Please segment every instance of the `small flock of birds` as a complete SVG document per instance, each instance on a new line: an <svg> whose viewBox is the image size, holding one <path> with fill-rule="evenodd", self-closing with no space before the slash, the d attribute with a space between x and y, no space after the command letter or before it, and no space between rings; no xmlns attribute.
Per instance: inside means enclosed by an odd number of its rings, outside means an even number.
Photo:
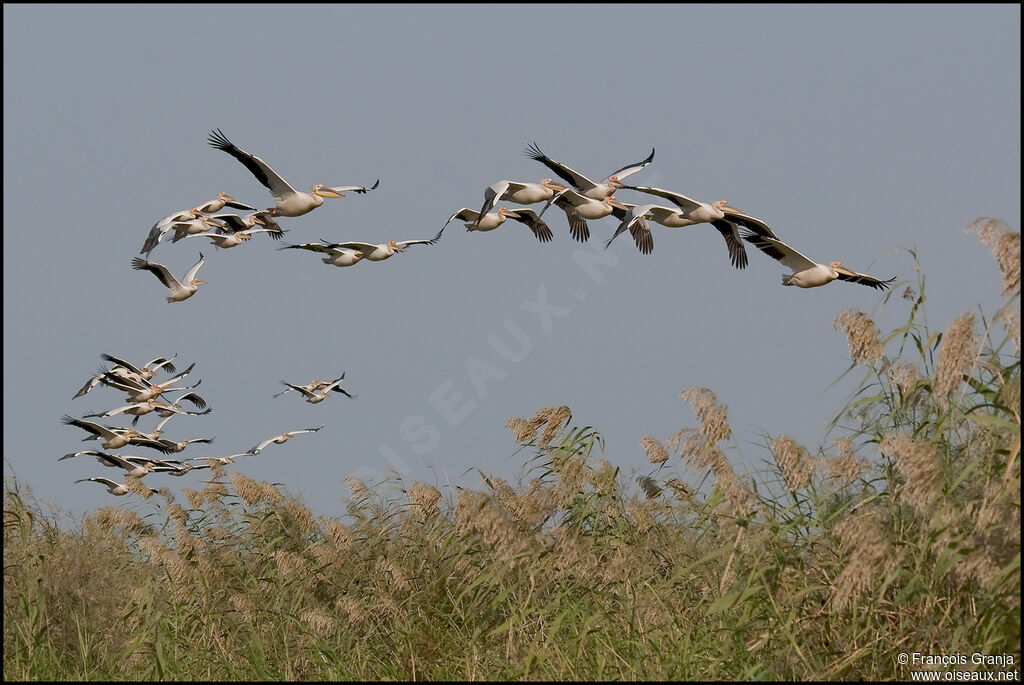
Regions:
<svg viewBox="0 0 1024 685"><path fill-rule="evenodd" d="M484 203L478 211L465 206L453 213L433 238L376 243L319 241L297 244L283 243L282 250L297 249L320 253L324 264L347 268L364 260L381 261L414 245L435 245L451 221L460 220L468 231L493 231L510 218L527 226L540 242L550 242L554 234L542 217L552 204L564 211L572 238L583 243L591 237L588 221L614 216L620 223L604 248L622 233L629 232L641 254L652 254L654 247L650 221L671 229L708 223L724 237L731 265L742 270L748 263L744 240L792 270L782 277L782 285L813 289L839 279L885 290L896 278L883 280L845 268L838 260L826 265L814 261L782 241L765 222L730 205L724 200L706 203L666 189L625 184L623 180L654 162L654 148L644 160L623 166L597 182L544 154L535 142L526 149L526 155L546 166L565 183L546 178L536 182L501 180L484 189ZM132 259L133 269L151 271L169 291L167 302L179 302L192 297L203 282L196 277L205 260L203 254L179 282L164 265L149 261L149 255L172 230L172 243L188 237L207 237L217 248L228 249L249 240L261 232L279 241L284 233L276 218L303 216L320 206L326 198L343 197L345 192L366 193L378 188L379 179L371 186L326 186L317 182L306 193L295 189L263 160L235 146L218 128L210 133L208 143L238 160L272 193L276 205L261 211L222 192L213 200L163 218L152 227L139 253L147 256ZM621 188L669 201L670 205L654 202L638 204L619 202L613 194ZM225 207L252 211L250 215L217 214ZM545 202L540 213L524 206ZM503 202L516 203L518 207L495 206Z"/></svg>
<svg viewBox="0 0 1024 685"><path fill-rule="evenodd" d="M271 444L282 444L295 435L317 432L326 426L288 431L263 440L245 452L224 456L195 457L189 460L169 459L122 454L121 449L139 447L154 450L165 455L181 453L191 444L213 444L214 438L194 438L175 441L162 437L166 424L175 415L202 416L212 412L203 398L194 391L201 381L190 386L176 387L193 370L195 364L190 364L185 370L158 383L153 378L158 372L175 373L174 358L157 357L140 366L104 353L101 358L112 365L108 368L102 366L96 375L87 381L72 399L83 397L100 384L127 393L127 404L102 412L86 414L79 420L65 414L61 422L83 429L89 434L82 441L101 440L101 447L114 453L94 450L85 450L68 453L57 460L64 460L86 455L95 457L102 466L122 469L122 476L132 476L140 479L151 473L165 473L179 477L193 470L209 469L215 464L228 464L240 457L257 455ZM321 402L333 391L355 398L340 386L345 374L331 381L314 380L304 386L281 381L287 388L273 397L295 390L300 392L310 404ZM104 485L111 494L119 496L129 493L128 483L94 475L75 482L96 482ZM124 427L109 426L85 420L91 418L106 418L118 415L133 415L131 425ZM140 417L152 413L162 418L150 432L143 432L136 427ZM164 399L164 394L181 391L173 400ZM182 402L189 402L197 411L183 409Z"/></svg>

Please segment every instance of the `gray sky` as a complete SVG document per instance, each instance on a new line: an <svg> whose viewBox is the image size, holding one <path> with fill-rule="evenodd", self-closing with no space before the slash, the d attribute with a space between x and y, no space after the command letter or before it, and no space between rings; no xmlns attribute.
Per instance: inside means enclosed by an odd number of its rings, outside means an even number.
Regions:
<svg viewBox="0 0 1024 685"><path fill-rule="evenodd" d="M908 6L485 5L481 6L126 6L4 5L4 472L31 486L40 499L77 513L111 503L147 508L76 478L119 475L88 457L57 462L67 452L98 447L58 419L120 407L125 395L105 387L70 400L107 353L138 363L175 352L214 410L209 416L172 418L168 438L216 436L215 446L191 446L181 457L238 453L283 430L328 425L236 464L247 476L283 484L321 515L343 512L349 474L374 482L393 468L409 481L476 485L476 468L512 479L524 461L505 422L548 405L570 405L576 424L595 426L607 440L605 455L627 473L651 468L637 442L646 434L663 440L696 419L677 393L687 386L708 386L728 408L739 449L728 454L740 467L761 465L760 431L790 434L814 451L850 386L827 387L849 364L845 336L831 327L835 316L852 307L876 315L883 332L905 321L909 303L895 296L881 313L877 291L845 282L807 291L780 286L781 265L749 246L750 267L734 270L718 233L706 225L673 230L654 227L655 252L644 257L625 236L601 253L615 220L593 221L588 245L571 241L563 212L547 213L556 240L542 245L514 221L491 233L468 233L454 221L436 246L417 246L384 262L336 268L301 250L281 252L264 236L226 252L198 239L162 244L150 255L180 277L204 252L203 287L187 302L168 304L157 278L129 267L154 221L225 192L250 205L272 207L272 197L239 162L205 144L214 127L304 191L312 184L381 184L375 192L332 200L306 216L281 221L288 242L430 238L459 207L480 208L484 187L501 179L535 181L552 174L522 153L533 140L552 158L595 178L657 150L654 162L629 181L668 188L708 202L722 198L767 222L784 241L820 262L840 260L855 270L916 283L909 248L916 249L927 278L928 322L935 331L980 302L990 314L999 305L1000 278L988 251L962 228L976 216L993 216L1020 227L1020 9L1018 5ZM341 374L355 401L339 395L312 406L292 393L273 399L283 378L300 384ZM200 488L203 471L179 479L153 474L148 485ZM620 190L622 202L645 202L646 196Z"/></svg>

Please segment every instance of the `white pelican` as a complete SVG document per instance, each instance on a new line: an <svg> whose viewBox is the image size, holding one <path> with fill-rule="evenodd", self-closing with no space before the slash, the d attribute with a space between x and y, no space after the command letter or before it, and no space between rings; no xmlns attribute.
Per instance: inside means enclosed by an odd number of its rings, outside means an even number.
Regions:
<svg viewBox="0 0 1024 685"><path fill-rule="evenodd" d="M314 392L338 382L346 377L344 371L339 378L328 381L311 380L311 382L304 386L296 386L309 392ZM287 385L286 389L272 396L275 398L291 391L294 386L291 385L282 380L281 383Z"/></svg>
<svg viewBox="0 0 1024 685"><path fill-rule="evenodd" d="M195 278L205 261L203 255L199 252L199 260L185 275L183 279L184 283L178 281L164 265L144 260L138 257L132 258L132 267L137 270L147 270L155 274L162 284L170 290L170 296L166 298L168 303L184 301L192 296L197 291L198 287L206 282Z"/></svg>
<svg viewBox="0 0 1024 685"><path fill-rule="evenodd" d="M157 441L149 439L143 434L133 428L122 429L104 426L95 423L72 418L66 414L62 419L62 423L79 427L94 435L84 440L97 439L103 439L102 446L107 449L119 449L129 444L149 447L167 453L167 449Z"/></svg>
<svg viewBox="0 0 1024 685"><path fill-rule="evenodd" d="M444 228L431 239L397 241L393 240L383 244L374 244L361 242L327 243L327 248L356 250L361 253L365 259L372 261L382 261L399 252L404 252L408 246L421 244L434 245L441 238Z"/></svg>
<svg viewBox="0 0 1024 685"><path fill-rule="evenodd" d="M181 223L198 219L203 216L202 212L195 208L176 213L162 219L154 224L149 233L139 254L149 254L160 243L167 232Z"/></svg>
<svg viewBox="0 0 1024 685"><path fill-rule="evenodd" d="M139 417L155 411L161 416L167 417L173 414L196 416L205 415L212 412L212 408L207 408L203 411L195 412L186 411L180 408L180 402L187 399L202 409L205 405L205 401L194 392L188 392L170 404L153 399L122 406L103 413L87 414L84 418L99 417L108 417L123 413L131 414L135 416L132 422L133 427L137 422Z"/></svg>
<svg viewBox="0 0 1024 685"><path fill-rule="evenodd" d="M783 286L795 286L803 288L811 288L825 285L837 279L861 284L881 290L887 289L896 279L881 280L866 274L857 273L844 267L838 260L826 265L817 263L779 240L758 234L746 228L741 236L763 252L791 269L793 273L782 275Z"/></svg>
<svg viewBox="0 0 1024 685"><path fill-rule="evenodd" d="M177 442L161 438L159 438L155 441L163 446L165 453L175 453L182 452L189 444L196 443L213 444L215 438L208 438L186 439Z"/></svg>
<svg viewBox="0 0 1024 685"><path fill-rule="evenodd" d="M616 189L625 187L621 180L642 169L653 161L655 151L653 147L649 156L642 161L624 166L597 183L568 167L547 157L534 142L527 149L525 153L529 157L542 163L567 182L581 194L591 199L602 200L613 195Z"/></svg>
<svg viewBox="0 0 1024 685"><path fill-rule="evenodd" d="M245 455L255 455L261 452L264 448L273 443L278 444L283 444L290 438L299 434L317 432L325 426L325 424L318 427L286 432L263 441L249 450Z"/></svg>
<svg viewBox="0 0 1024 685"><path fill-rule="evenodd" d="M343 186L327 187L322 184L314 184L309 193L298 192L260 158L250 154L232 144L219 129L210 133L208 144L231 155L239 161L266 187L270 190L276 200L276 206L268 211L274 216L296 217L306 214L322 204L325 197L332 198L343 197L345 191L365 193L378 187L379 179L371 187L357 186Z"/></svg>
<svg viewBox="0 0 1024 685"><path fill-rule="evenodd" d="M266 232L272 236L276 233L273 229L263 228L253 228L226 233L220 232L206 232L187 235L186 237L206 237L210 238L210 242L218 248L227 249L237 246L251 239L255 233Z"/></svg>
<svg viewBox="0 0 1024 685"><path fill-rule="evenodd" d="M211 216L204 215L188 221L173 223L174 235L171 240L172 244L188 236L208 232L214 232L226 229L225 224Z"/></svg>
<svg viewBox="0 0 1024 685"><path fill-rule="evenodd" d="M244 217L234 214L217 214L212 217L225 224L225 230L232 232L237 232L249 229L253 229L257 226L264 227L272 239L280 239L284 232L268 211L258 211Z"/></svg>
<svg viewBox="0 0 1024 685"><path fill-rule="evenodd" d="M586 222L589 219L599 219L614 213L619 219L624 218L629 208L616 200L615 196L609 196L599 200L592 199L571 189L567 189L555 195L541 211L540 217L553 202L565 212L568 220L572 237L577 241L584 242L590 238L589 228Z"/></svg>
<svg viewBox="0 0 1024 685"><path fill-rule="evenodd" d="M117 483L109 479L102 477L91 477L89 478L80 479L75 481L76 483L89 481L103 484L112 495L118 496L122 496L128 493L129 489L126 484ZM158 494L157 490L150 488L150 491L154 494Z"/></svg>
<svg viewBox="0 0 1024 685"><path fill-rule="evenodd" d="M104 353L100 357L115 364L109 370L101 368L100 372L92 378L74 395L72 399L82 396L87 393L98 384L104 382L104 377L108 374L121 378L135 380L139 382L147 381L162 367L168 371L173 372L175 368L172 362L173 358L169 359L159 357L146 363L141 369L127 362ZM156 364L151 369L150 366Z"/></svg>
<svg viewBox="0 0 1024 685"><path fill-rule="evenodd" d="M323 385L314 391L309 390L305 387L291 384L283 380L280 382L290 389L298 391L304 396L306 401L313 404L321 402L328 397L330 392L337 392L345 395L350 398L355 398L356 396L349 393L340 387L341 377L326 385Z"/></svg>
<svg viewBox="0 0 1024 685"><path fill-rule="evenodd" d="M503 206L496 211L492 211L482 215L478 212L469 208L462 208L453 214L446 223L445 227L453 220L457 219L464 222L467 231L491 231L503 224L507 218L515 219L530 228L536 238L542 242L547 242L553 239L553 234L550 229L533 210L525 208L518 208L511 210Z"/></svg>
<svg viewBox="0 0 1024 685"><path fill-rule="evenodd" d="M294 244L284 243L279 250L294 249L302 249L321 253L327 256L322 258L322 263L341 267L351 266L362 260L365 256L364 252L353 249L344 249L332 246L332 244L319 242L314 243Z"/></svg>
<svg viewBox="0 0 1024 685"><path fill-rule="evenodd" d="M141 478L153 471L156 465L154 461L143 457L129 456L123 457L119 454L110 454L94 451L80 451L62 456L57 460L63 460L85 454L96 456L97 460L105 466L124 469L127 475Z"/></svg>
<svg viewBox="0 0 1024 685"><path fill-rule="evenodd" d="M533 204L551 199L555 193L567 189L564 185L556 183L550 178L544 178L539 183L519 182L503 180L489 186L484 192L485 201L479 212L475 223L479 222L480 218L488 214L497 202L506 201L522 205L528 205Z"/></svg>
<svg viewBox="0 0 1024 685"><path fill-rule="evenodd" d="M117 375L107 372L101 379L105 384L128 393L128 400L133 403L142 402L153 399L163 393L178 390L191 390L201 384L201 380L194 385L186 388L175 388L170 386L188 376L196 363L192 363L183 371L173 377L158 384Z"/></svg>
<svg viewBox="0 0 1024 685"><path fill-rule="evenodd" d="M221 211L225 206L237 209L252 211L257 211L256 208L236 201L233 197L224 192L220 192L216 198L195 207L194 210L206 214L211 214Z"/></svg>

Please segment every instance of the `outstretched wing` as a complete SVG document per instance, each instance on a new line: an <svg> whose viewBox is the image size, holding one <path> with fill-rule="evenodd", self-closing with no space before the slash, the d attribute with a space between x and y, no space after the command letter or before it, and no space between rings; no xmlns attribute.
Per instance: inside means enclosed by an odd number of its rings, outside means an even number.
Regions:
<svg viewBox="0 0 1024 685"><path fill-rule="evenodd" d="M526 150L525 153L530 158L540 162L553 171L554 173L580 191L585 192L593 188L597 185L587 177L561 163L555 161L546 156L539 148L534 141Z"/></svg>
<svg viewBox="0 0 1024 685"><path fill-rule="evenodd" d="M621 181L628 176L641 170L652 162L656 151L653 147L650 155L645 159L635 163L627 165L613 172L602 181L607 184L613 177Z"/></svg>
<svg viewBox="0 0 1024 685"><path fill-rule="evenodd" d="M259 182L269 189L275 198L279 200L296 192L286 181L261 159L233 145L219 129L210 133L208 140L210 145L227 153L239 160L256 177Z"/></svg>
<svg viewBox="0 0 1024 685"><path fill-rule="evenodd" d="M178 288L183 287L164 265L147 261L138 257L134 257L131 263L133 268L137 270L146 270L154 273L163 285L169 289Z"/></svg>
<svg viewBox="0 0 1024 685"><path fill-rule="evenodd" d="M857 273L842 266L836 266L835 271L839 274L837 279L862 284L880 290L887 290L896 279L896 277L886 280L878 279L869 275Z"/></svg>

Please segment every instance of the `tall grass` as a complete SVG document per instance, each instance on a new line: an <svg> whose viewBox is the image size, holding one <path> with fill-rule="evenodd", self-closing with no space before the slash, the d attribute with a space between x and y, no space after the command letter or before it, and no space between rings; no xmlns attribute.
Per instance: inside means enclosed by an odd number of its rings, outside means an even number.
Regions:
<svg viewBox="0 0 1024 685"><path fill-rule="evenodd" d="M4 678L15 680L126 679L843 679L906 679L910 671L896 662L898 653L1020 655L1020 462L1019 235L990 220L970 225L993 250L1005 278L1004 306L991 318L970 311L941 332L930 331L924 317L924 277L898 294L913 302L907 324L883 337L863 312L843 312L834 323L850 341L851 373L862 373L857 389L833 422L834 442L814 453L785 435L765 436L766 469L751 475L736 472L726 456L735 446L725 407L709 389L687 388L681 394L697 421L664 440L644 435L639 446L650 456L650 471L632 479L602 457L603 440L595 428L576 425L566 406L508 422L527 456L522 477L514 484L483 474L480 489L443 493L428 484L395 479L370 486L350 477L346 517L317 519L296 497L217 465L215 482L187 494L187 507L166 493L148 516L109 506L89 514L76 530L67 530L15 480L5 482L4 543Z"/></svg>

